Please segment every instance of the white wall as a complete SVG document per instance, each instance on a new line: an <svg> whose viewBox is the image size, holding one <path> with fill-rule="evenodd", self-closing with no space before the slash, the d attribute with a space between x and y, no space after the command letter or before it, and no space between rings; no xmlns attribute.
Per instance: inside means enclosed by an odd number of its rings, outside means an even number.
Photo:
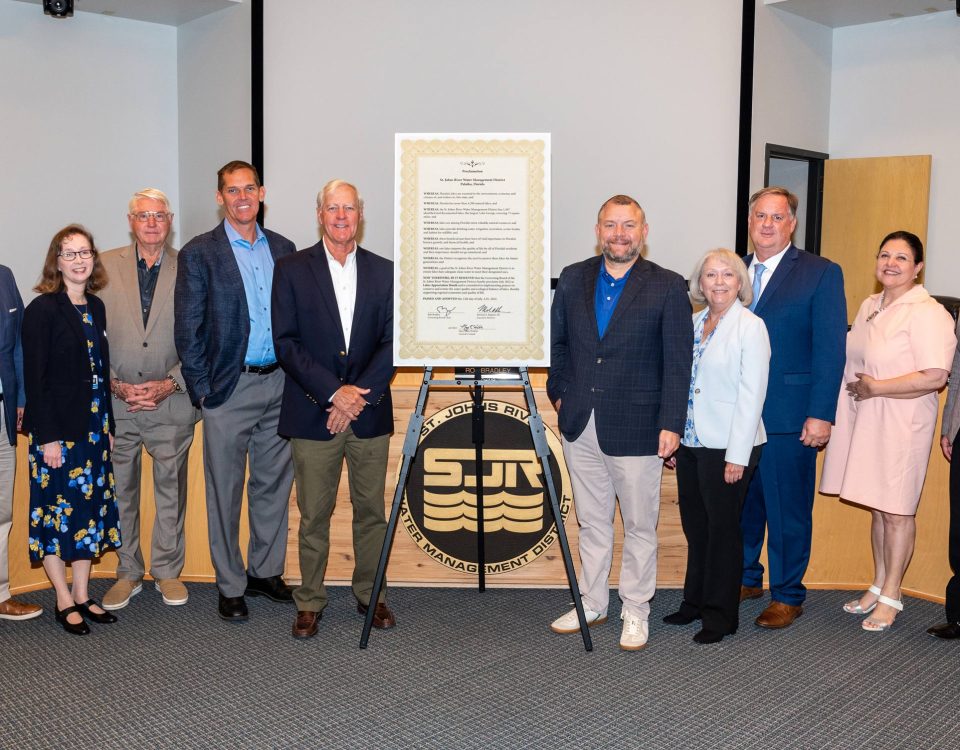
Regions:
<svg viewBox="0 0 960 750"><path fill-rule="evenodd" d="M832 29L758 2L756 9L755 49L750 192L763 186L765 144L769 143L822 152L828 152L831 96ZM746 211L745 205L738 210Z"/></svg>
<svg viewBox="0 0 960 750"><path fill-rule="evenodd" d="M960 296L960 211L956 210L960 196L960 20L953 11L835 30L834 37L829 151L834 158L926 154L933 154L925 284L931 293Z"/></svg>
<svg viewBox="0 0 960 750"><path fill-rule="evenodd" d="M741 3L734 0L688 0L680 4L655 0L523 0L405 0L371 0L361 3L318 3L308 0L265 3L265 163L270 225L303 247L317 240L314 196L329 178L340 177L357 183L366 200L364 245L389 258L393 244L394 132L552 132L552 272L593 253L595 216L600 204L614 193L630 193L646 208L650 225L649 258L686 275L706 248L732 244L735 232Z"/></svg>
<svg viewBox="0 0 960 750"><path fill-rule="evenodd" d="M46 17L39 5L0 0L0 101L2 105L0 157L4 178L0 181L0 262L12 267L25 300L31 298L51 236L69 222L81 222L92 231L99 247L104 250L130 241L126 213L130 194L148 185L165 190L176 208L178 201L178 160L176 54L175 28L81 12L68 20Z"/></svg>
<svg viewBox="0 0 960 750"><path fill-rule="evenodd" d="M178 27L177 54L177 79L179 90L179 171L181 246L198 234L209 230L221 219L215 199L217 169L233 159L251 160L251 4L244 4L222 10ZM268 225L273 216L267 216Z"/></svg>

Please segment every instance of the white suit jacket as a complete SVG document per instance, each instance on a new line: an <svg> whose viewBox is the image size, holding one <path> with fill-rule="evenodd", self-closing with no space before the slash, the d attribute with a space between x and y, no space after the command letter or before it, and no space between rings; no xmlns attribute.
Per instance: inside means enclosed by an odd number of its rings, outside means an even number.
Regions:
<svg viewBox="0 0 960 750"><path fill-rule="evenodd" d="M693 391L693 415L697 437L705 448L726 449L725 460L731 463L747 466L752 448L767 441L761 415L766 395L771 350L767 330L762 320L736 300L717 327L700 361ZM695 327L707 314L708 308L693 315Z"/></svg>

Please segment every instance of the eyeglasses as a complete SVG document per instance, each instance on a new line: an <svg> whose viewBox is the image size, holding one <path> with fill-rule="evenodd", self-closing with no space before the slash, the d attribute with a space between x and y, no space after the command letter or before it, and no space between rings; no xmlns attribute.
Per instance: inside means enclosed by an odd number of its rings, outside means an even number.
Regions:
<svg viewBox="0 0 960 750"><path fill-rule="evenodd" d="M159 223L166 223L172 215L165 212L145 211L132 214L136 221L143 223L147 222L152 218Z"/></svg>
<svg viewBox="0 0 960 750"><path fill-rule="evenodd" d="M73 261L78 257L84 260L87 260L93 257L95 251L88 249L84 249L79 251L62 251L57 255L66 261Z"/></svg>

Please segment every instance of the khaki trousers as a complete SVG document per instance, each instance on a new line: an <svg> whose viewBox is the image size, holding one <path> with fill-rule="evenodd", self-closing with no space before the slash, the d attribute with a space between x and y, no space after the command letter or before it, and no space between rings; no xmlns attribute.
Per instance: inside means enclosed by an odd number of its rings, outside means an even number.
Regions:
<svg viewBox="0 0 960 750"><path fill-rule="evenodd" d="M583 433L574 441L563 440L563 451L571 478L576 513L580 528L578 545L581 562L580 587L584 607L606 615L609 601L609 576L613 555L614 515L618 498L624 529L624 537L619 593L625 611L646 620L649 615L649 601L655 592L657 564L657 525L659 516L662 461L657 455L615 457L604 454L599 447L593 413Z"/></svg>
<svg viewBox="0 0 960 750"><path fill-rule="evenodd" d="M291 442L298 503L301 516L299 531L299 555L302 583L293 593L298 610L321 612L329 600L323 581L328 560L330 519L335 507L344 458L347 464L349 488L353 511L352 529L355 564L352 580L352 589L357 600L365 605L369 603L386 529L384 491L390 435L361 439L348 430L326 441L293 438ZM384 602L386 586L385 582L378 600Z"/></svg>

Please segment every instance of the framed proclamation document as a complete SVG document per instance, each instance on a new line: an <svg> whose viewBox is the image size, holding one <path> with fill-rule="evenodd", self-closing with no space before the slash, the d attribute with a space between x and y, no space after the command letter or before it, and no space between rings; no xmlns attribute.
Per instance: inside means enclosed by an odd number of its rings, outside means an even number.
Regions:
<svg viewBox="0 0 960 750"><path fill-rule="evenodd" d="M394 364L434 366L468 365L508 367L549 365L550 337L550 134L462 134L397 134L395 172L395 245Z"/></svg>

